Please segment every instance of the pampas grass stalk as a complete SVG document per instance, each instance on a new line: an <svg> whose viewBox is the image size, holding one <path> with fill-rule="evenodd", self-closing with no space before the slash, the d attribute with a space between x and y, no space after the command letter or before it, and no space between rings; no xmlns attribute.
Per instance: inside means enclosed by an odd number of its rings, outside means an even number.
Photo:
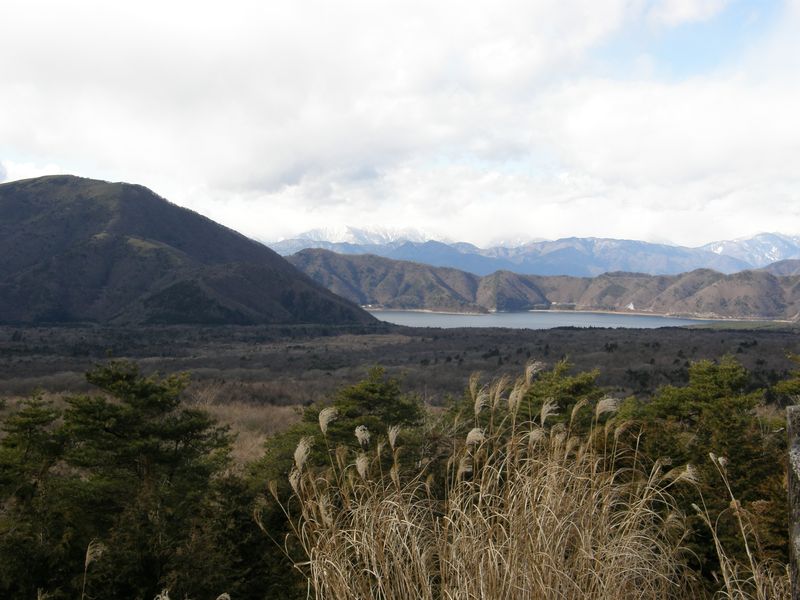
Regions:
<svg viewBox="0 0 800 600"><path fill-rule="evenodd" d="M105 545L97 539L92 539L87 546L85 555L84 570L82 582L81 600L85 598L86 587L88 575L88 569L90 565L101 557L105 550Z"/></svg>
<svg viewBox="0 0 800 600"><path fill-rule="evenodd" d="M674 485L697 485L697 470L688 464L669 468L669 459L650 463L638 453L639 436L633 434L633 447L623 446L621 434L635 425L599 419L617 410L619 402L608 397L593 405L578 402L565 423L550 424L558 406L545 400L536 418L519 423L516 412L531 386L538 367L531 367L512 386L505 403L501 400L511 384L507 379L482 387L477 376L470 378L469 391L476 426L452 438L453 452L439 473L423 462L416 473L403 474L398 463L398 430L389 430L388 444L394 458L387 477L380 467L380 441L370 449L361 431L358 453L337 447L334 471L293 470L293 504L300 510L286 510L306 559L298 563L316 600L495 599L522 600L617 599L663 600L704 597L696 575L687 567L687 523L671 492ZM759 563L746 538L752 532L742 508L731 495L731 505L743 536L750 564L738 565L726 554L707 511L696 509L712 532L723 569L724 588L720 597L742 600L789 598L785 568ZM586 407L593 409L590 432L577 435L576 415ZM485 409L506 413L488 417L488 428L480 427L477 417ZM723 462L715 462L730 492Z"/></svg>
<svg viewBox="0 0 800 600"><path fill-rule="evenodd" d="M369 455L363 450L345 469L344 485L338 485L339 478L303 472L299 476L317 481L293 486L301 517L295 521L295 533L308 558L301 565L317 598L343 600L363 598L394 600L409 598L439 599L504 598L511 600L537 598L674 598L684 593L688 585L681 558L684 528L667 488L676 477L664 478L660 463L649 473L607 469L608 460L596 452L590 438L573 437L562 424L546 430L541 423L528 423L517 430L493 433L475 428L463 439L449 462L453 470L445 485L444 500L438 499L422 471L400 483L396 462L389 477L371 476ZM545 425L556 408L547 404L539 414ZM485 394L473 383L476 398Z"/></svg>

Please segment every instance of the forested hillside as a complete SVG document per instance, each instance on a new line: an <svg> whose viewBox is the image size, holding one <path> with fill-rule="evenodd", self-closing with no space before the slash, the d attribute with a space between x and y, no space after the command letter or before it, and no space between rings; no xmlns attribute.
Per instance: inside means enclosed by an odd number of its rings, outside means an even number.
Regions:
<svg viewBox="0 0 800 600"><path fill-rule="evenodd" d="M654 276L638 273L614 272L592 277L521 275L507 271L501 271L482 277L455 270L367 255L342 255L323 250L304 250L288 258L292 263L322 285L342 296L360 304L383 308L465 312L512 311L550 308L559 309L622 311L718 318L796 320L800 312L800 277L786 264L777 275L767 270L745 271L728 275L705 269L669 276Z"/></svg>
<svg viewBox="0 0 800 600"><path fill-rule="evenodd" d="M142 186L65 176L53 176L0 184L0 323L63 323L86 322L117 324L159 323L250 324L259 323L368 323L374 321L367 313L314 283L268 248L191 211L172 204Z"/></svg>

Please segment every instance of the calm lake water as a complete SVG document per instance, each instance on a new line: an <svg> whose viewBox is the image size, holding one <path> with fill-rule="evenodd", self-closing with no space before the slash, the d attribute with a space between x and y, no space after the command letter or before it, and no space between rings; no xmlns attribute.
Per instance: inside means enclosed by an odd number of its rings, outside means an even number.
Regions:
<svg viewBox="0 0 800 600"><path fill-rule="evenodd" d="M570 326L575 327L636 328L645 329L703 324L711 321L656 316L579 312L559 312L543 311L470 315L387 310L371 312L375 317L381 320L401 325L416 327L458 328L463 327L494 327L532 329L545 329Z"/></svg>

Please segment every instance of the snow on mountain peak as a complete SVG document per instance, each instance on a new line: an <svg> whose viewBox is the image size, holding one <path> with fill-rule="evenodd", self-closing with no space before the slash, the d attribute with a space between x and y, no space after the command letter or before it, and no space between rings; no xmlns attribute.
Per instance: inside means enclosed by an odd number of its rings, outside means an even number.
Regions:
<svg viewBox="0 0 800 600"><path fill-rule="evenodd" d="M306 239L319 242L344 243L367 245L379 245L402 241L423 242L430 238L420 231L412 228L396 228L380 227L360 228L349 226L333 226L335 227L318 228L298 234L295 238Z"/></svg>
<svg viewBox="0 0 800 600"><path fill-rule="evenodd" d="M719 255L727 255L744 261L755 267L762 267L773 262L800 256L800 237L776 233L761 233L754 236L714 242L701 247Z"/></svg>

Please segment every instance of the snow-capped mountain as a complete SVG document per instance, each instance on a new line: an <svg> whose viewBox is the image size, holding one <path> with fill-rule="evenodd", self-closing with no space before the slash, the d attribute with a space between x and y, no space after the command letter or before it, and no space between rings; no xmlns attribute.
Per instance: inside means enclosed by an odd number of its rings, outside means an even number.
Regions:
<svg viewBox="0 0 800 600"><path fill-rule="evenodd" d="M607 272L621 271L663 275L676 274L704 268L727 273L762 267L777 261L800 257L800 237L780 234L760 234L751 238L716 242L695 248L639 241L602 238L565 238L551 241L531 240L523 244L514 243L483 248L464 242L432 241L419 231L381 228L365 229L348 227L339 229L309 231L296 238L269 245L285 257L307 248L322 248L342 254L372 254L392 259L410 261L440 267L450 267L484 276L500 269L520 274L594 276Z"/></svg>
<svg viewBox="0 0 800 600"><path fill-rule="evenodd" d="M701 249L677 247L630 240L616 240L597 238L567 238L553 241L533 242L517 247L495 247L483 249L467 243L447 243L435 241L417 242L402 240L381 244L361 244L349 242L335 242L299 238L271 244L273 249L285 256L310 248L322 248L342 254L371 254L393 259L410 261L435 266L450 267L484 276L501 269L521 274L592 276L611 271L622 271L655 274L675 274L701 268L710 268L726 274L750 268L750 264L738 259Z"/></svg>
<svg viewBox="0 0 800 600"><path fill-rule="evenodd" d="M707 250L719 255L729 256L743 261L755 267L762 267L771 263L788 259L800 258L800 236L793 236L776 233L762 233L752 237L713 242L700 248Z"/></svg>
<svg viewBox="0 0 800 600"><path fill-rule="evenodd" d="M364 245L380 245L389 244L400 241L423 242L431 238L424 233L415 229L407 228L399 229L383 227L358 228L350 226L340 226L342 227L319 228L301 233L290 239L306 239L311 241L320 242L342 243Z"/></svg>

